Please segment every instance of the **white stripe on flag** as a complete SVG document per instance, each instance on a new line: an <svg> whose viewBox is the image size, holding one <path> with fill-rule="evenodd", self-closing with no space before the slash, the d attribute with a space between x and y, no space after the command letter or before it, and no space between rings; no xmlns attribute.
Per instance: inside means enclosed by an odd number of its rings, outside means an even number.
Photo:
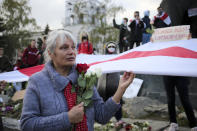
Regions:
<svg viewBox="0 0 197 131"><path fill-rule="evenodd" d="M171 20L169 16L165 19L164 18L164 22L168 25L172 24L171 23Z"/></svg>
<svg viewBox="0 0 197 131"><path fill-rule="evenodd" d="M91 65L90 70L93 70L97 68L101 68L104 73L116 72L123 71L132 71L137 74L147 74L164 75L187 76L193 76L197 77L197 48L196 43L197 45L197 39L190 39L192 40L171 41L167 42L153 43L149 43L128 51L117 55L78 55L76 59L76 63L86 63ZM28 70L29 76L25 75L18 71L14 71L10 72L0 73L0 81L5 80L9 82L16 82L27 81L30 76L37 71L43 68L43 66L37 66L39 67L29 68ZM100 63L94 63L96 62L102 62Z"/></svg>
<svg viewBox="0 0 197 131"><path fill-rule="evenodd" d="M8 82L21 82L26 81L30 78L29 77L23 74L17 70L16 71L6 72L0 74L0 81L3 81L4 80Z"/></svg>
<svg viewBox="0 0 197 131"><path fill-rule="evenodd" d="M197 68L196 70L197 65L197 61L196 59L186 58L181 58L165 56L152 56L148 57L145 57L129 59L124 59L115 61L111 61L98 64L94 65L93 65L88 69L91 71L95 70L95 69L99 68L101 69L103 73L107 73L125 71L132 71L137 74L145 74L160 75L164 75L183 76L192 76L197 77Z"/></svg>

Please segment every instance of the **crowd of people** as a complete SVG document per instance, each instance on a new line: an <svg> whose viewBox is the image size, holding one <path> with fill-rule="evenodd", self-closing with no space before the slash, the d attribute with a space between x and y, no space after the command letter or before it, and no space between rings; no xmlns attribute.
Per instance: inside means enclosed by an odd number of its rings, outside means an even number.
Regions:
<svg viewBox="0 0 197 131"><path fill-rule="evenodd" d="M171 25L170 18L167 23L166 16L167 14L161 9L163 8L158 8L158 13L155 17L153 22L152 23L149 17L150 13L149 11L144 11L144 16L141 20L139 11L135 11L134 14L134 20L130 20L130 24L128 26L128 18L123 18L122 24L118 25L115 20L116 19L113 19L113 23L114 27L119 29L120 30L119 41L119 52L121 53L128 50L129 49L133 49L134 45L139 46L141 42L144 44L150 41L150 39L152 31L153 26L154 26L154 28L158 28L167 27ZM1 72L15 70L21 69L34 66L39 65L44 63L44 53L46 46L46 41L47 37L45 35L42 40L42 44L39 49L36 44L36 40L34 39L33 39L26 49L19 49L17 53L18 53L16 62L13 66L9 61L8 59L4 60L1 64ZM80 37L80 41L77 45L77 53L80 54L94 54L95 48L93 48L93 44L90 42L89 37L90 37L87 32L82 32L81 36ZM0 59L3 59L5 56L2 54ZM9 66L2 66L4 65L11 65ZM118 49L117 47L117 51L118 53ZM0 52L2 53L2 49Z"/></svg>
<svg viewBox="0 0 197 131"><path fill-rule="evenodd" d="M153 32L153 28L162 28L171 26L171 21L169 16L166 14L160 6L157 10L158 10L158 14L155 16L153 20L152 20L149 18L150 14L150 10L144 11L144 16L141 20L139 11L135 11L134 14L134 20L130 20L130 22L128 25L128 18L123 18L122 22L120 25L116 24L115 18L113 19L113 23L114 27L120 30L119 39L119 52L121 53L128 50L129 47L129 49L133 49L133 48L136 43L136 47L140 46L141 42L143 44L150 42L151 36Z"/></svg>

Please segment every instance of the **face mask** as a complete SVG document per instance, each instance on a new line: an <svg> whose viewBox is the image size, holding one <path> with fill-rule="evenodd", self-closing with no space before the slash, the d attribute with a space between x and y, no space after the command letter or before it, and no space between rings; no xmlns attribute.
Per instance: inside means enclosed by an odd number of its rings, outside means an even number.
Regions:
<svg viewBox="0 0 197 131"><path fill-rule="evenodd" d="M122 20L122 24L124 24L124 20Z"/></svg>
<svg viewBox="0 0 197 131"><path fill-rule="evenodd" d="M108 51L111 53L115 52L115 48L108 48Z"/></svg>
<svg viewBox="0 0 197 131"><path fill-rule="evenodd" d="M124 20L122 20L122 24L126 26L127 24L128 23Z"/></svg>
<svg viewBox="0 0 197 131"><path fill-rule="evenodd" d="M159 11L159 15L162 15L163 12L161 11Z"/></svg>

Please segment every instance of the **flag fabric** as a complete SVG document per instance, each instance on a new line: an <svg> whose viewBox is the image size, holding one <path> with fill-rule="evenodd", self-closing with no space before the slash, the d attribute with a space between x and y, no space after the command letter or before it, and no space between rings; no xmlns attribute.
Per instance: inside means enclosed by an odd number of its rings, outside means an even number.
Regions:
<svg viewBox="0 0 197 131"><path fill-rule="evenodd" d="M158 15L154 17L154 19L159 18L164 21L165 24L170 25L171 24L171 20L167 13L163 12L161 16Z"/></svg>
<svg viewBox="0 0 197 131"><path fill-rule="evenodd" d="M131 71L137 74L142 74L163 75L182 76L186 76L197 77L197 39L191 39L189 40L170 41L166 42L152 43L151 42L128 51L117 55L86 55L82 54L78 55L76 59L76 63L86 63L90 66L89 70L92 71L100 67L103 73L108 73L126 71ZM4 80L10 82L16 82L27 81L31 75L41 70L45 65L40 65L38 66L32 67L20 70L10 72L0 73L0 81Z"/></svg>

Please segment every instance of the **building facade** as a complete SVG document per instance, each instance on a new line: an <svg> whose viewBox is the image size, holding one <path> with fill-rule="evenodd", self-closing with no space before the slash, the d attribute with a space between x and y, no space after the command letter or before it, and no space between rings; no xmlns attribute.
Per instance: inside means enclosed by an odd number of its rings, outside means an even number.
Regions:
<svg viewBox="0 0 197 131"><path fill-rule="evenodd" d="M81 1L75 0L65 0L65 27L68 26L76 25L81 24L89 24L98 25L100 23L100 19L99 14L101 14L105 13L105 5L104 5L100 2L97 0L79 0ZM102 21L105 22L105 20L103 17Z"/></svg>

